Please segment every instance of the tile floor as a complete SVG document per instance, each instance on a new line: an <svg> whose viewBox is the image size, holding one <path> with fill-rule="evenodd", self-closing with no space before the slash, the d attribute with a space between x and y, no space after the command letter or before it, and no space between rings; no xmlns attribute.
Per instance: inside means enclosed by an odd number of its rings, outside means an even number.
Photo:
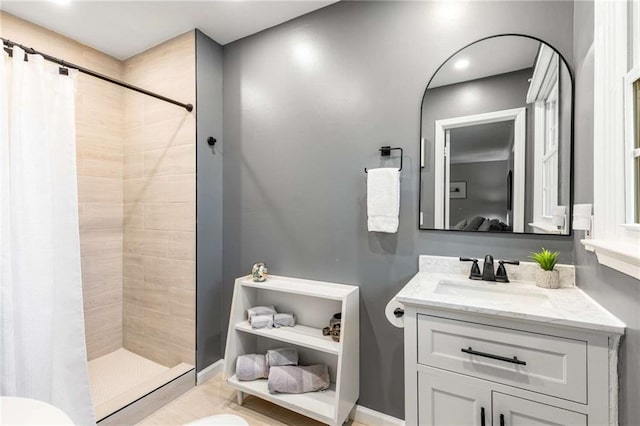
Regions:
<svg viewBox="0 0 640 426"><path fill-rule="evenodd" d="M137 425L182 425L200 418L217 414L233 414L241 416L252 426L263 426L267 425L282 426L321 426L322 424L311 419L258 398L251 396L247 396L242 407L237 404L235 391L224 383L220 374L205 383L192 389L143 420ZM365 426L361 424L350 421L346 424L353 426Z"/></svg>

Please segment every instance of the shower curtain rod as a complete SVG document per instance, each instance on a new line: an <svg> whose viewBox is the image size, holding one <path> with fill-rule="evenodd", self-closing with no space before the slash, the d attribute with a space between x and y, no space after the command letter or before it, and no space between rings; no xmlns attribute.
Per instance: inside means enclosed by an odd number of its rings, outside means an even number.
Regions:
<svg viewBox="0 0 640 426"><path fill-rule="evenodd" d="M11 49L15 46L20 48L29 54L36 54L40 55L46 60L62 66L62 67L75 69L80 72L91 76L117 85L158 99L181 107L185 109L190 113L193 109L193 105L189 103L185 104L159 94L147 90L127 83L83 67L46 54L4 38L0 38L5 46L5 50L11 54Z"/></svg>

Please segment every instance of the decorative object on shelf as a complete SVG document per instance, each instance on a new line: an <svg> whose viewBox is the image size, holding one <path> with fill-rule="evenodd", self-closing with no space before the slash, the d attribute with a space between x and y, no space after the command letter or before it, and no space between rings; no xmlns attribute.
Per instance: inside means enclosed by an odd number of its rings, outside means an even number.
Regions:
<svg viewBox="0 0 640 426"><path fill-rule="evenodd" d="M247 354L238 356L236 363L236 377L242 381L250 381L260 379L268 378L269 370L265 355L259 354Z"/></svg>
<svg viewBox="0 0 640 426"><path fill-rule="evenodd" d="M552 252L544 248L540 251L534 253L529 257L540 266L540 269L536 270L536 285L539 287L553 289L559 288L559 271L554 268L558 260L559 252Z"/></svg>
<svg viewBox="0 0 640 426"><path fill-rule="evenodd" d="M329 388L330 384L330 377L327 365L319 364L307 366L275 366L270 369L268 381L268 390L270 394L279 393L290 393L295 394L325 390Z"/></svg>
<svg viewBox="0 0 640 426"><path fill-rule="evenodd" d="M264 262L258 262L253 265L252 270L252 277L254 282L262 282L266 281L268 273L268 270Z"/></svg>
<svg viewBox="0 0 640 426"><path fill-rule="evenodd" d="M331 317L329 327L325 327L323 330L323 335L328 336L330 335L334 341L339 342L340 340L341 317L341 313L336 313Z"/></svg>

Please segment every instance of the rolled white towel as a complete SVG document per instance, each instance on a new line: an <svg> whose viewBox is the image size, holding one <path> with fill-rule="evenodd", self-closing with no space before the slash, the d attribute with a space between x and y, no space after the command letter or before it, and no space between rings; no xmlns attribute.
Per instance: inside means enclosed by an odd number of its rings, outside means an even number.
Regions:
<svg viewBox="0 0 640 426"><path fill-rule="evenodd" d="M254 316L259 315L275 315L277 312L274 306L254 306L256 307L249 308L247 311L247 316L249 320Z"/></svg>
<svg viewBox="0 0 640 426"><path fill-rule="evenodd" d="M295 316L291 313L278 313L273 316L274 327L278 328L282 326L285 326L292 327L296 325Z"/></svg>
<svg viewBox="0 0 640 426"><path fill-rule="evenodd" d="M298 365L298 351L294 348L280 348L278 349L268 350L266 354L266 362L268 367L290 365Z"/></svg>
<svg viewBox="0 0 640 426"><path fill-rule="evenodd" d="M249 319L250 324L253 329L269 328L273 328L273 315L254 315Z"/></svg>
<svg viewBox="0 0 640 426"><path fill-rule="evenodd" d="M330 376L326 365L317 364L308 366L276 366L270 368L268 383L268 389L270 393L291 393L295 394L329 389L330 383Z"/></svg>
<svg viewBox="0 0 640 426"><path fill-rule="evenodd" d="M267 378L269 369L268 368L265 355L257 354L247 354L238 356L236 363L236 376L238 380L245 381Z"/></svg>

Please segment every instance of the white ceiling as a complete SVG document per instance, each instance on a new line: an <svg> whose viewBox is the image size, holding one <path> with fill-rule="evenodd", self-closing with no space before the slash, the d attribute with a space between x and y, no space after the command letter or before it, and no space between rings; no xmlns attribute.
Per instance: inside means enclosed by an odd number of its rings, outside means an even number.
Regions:
<svg viewBox="0 0 640 426"><path fill-rule="evenodd" d="M464 49L445 63L432 80L428 88L433 88L505 73L533 67L540 42L531 38L519 36L500 36L478 42ZM461 59L467 60L469 64L467 68L461 70L455 68L455 64Z"/></svg>
<svg viewBox="0 0 640 426"><path fill-rule="evenodd" d="M450 130L451 156L451 163L462 163L496 161L507 160L512 149L513 139L514 135L513 128L513 120L492 123L467 126Z"/></svg>
<svg viewBox="0 0 640 426"><path fill-rule="evenodd" d="M201 1L114 1L110 0L96 1L65 0L41 1L0 0L0 9L93 47L116 58L123 60L184 32L197 28L221 44L226 44L334 3L337 0L308 0L286 1L251 0Z"/></svg>

